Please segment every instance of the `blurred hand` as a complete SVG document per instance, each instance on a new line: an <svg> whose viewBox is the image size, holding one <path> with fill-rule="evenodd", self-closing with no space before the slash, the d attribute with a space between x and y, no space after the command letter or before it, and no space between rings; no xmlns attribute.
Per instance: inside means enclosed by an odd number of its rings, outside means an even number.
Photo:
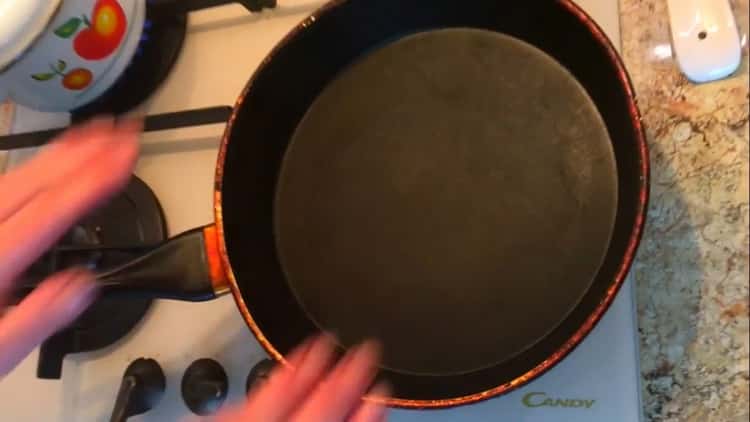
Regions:
<svg viewBox="0 0 750 422"><path fill-rule="evenodd" d="M14 281L77 221L102 202L124 187L129 179L138 154L138 139L141 128L140 122L131 121L115 124L112 119L99 119L68 131L29 163L0 177L0 377L6 374L45 339L77 318L95 298L96 290L92 275L82 270L70 270L53 275L38 287L16 307L3 312L14 287ZM369 393L370 399L362 400L375 376L379 354L379 348L373 343L366 343L354 349L334 366L334 344L329 337L323 336L307 342L290 354L286 365L275 369L267 382L250 393L246 402L217 416L215 422L245 421L252 422L380 422L386 419L386 409L372 398L389 395L387 387L378 384Z"/></svg>
<svg viewBox="0 0 750 422"><path fill-rule="evenodd" d="M138 154L138 139L142 124L137 121L128 121L115 124L114 120L101 118L67 131L26 165L0 176L0 377L5 375L38 345L51 335L77 318L93 300L96 290L92 275L82 270L71 270L56 274L45 281L14 308L6 309L16 279L76 222L99 204L121 189L129 179Z"/></svg>
<svg viewBox="0 0 750 422"><path fill-rule="evenodd" d="M272 372L267 382L251 391L246 402L217 416L212 422L380 422L386 420L386 408L371 398L386 397L389 393L387 386L380 384L375 386L369 393L370 398L363 399L375 377L379 355L379 347L373 343L366 343L355 348L333 367L334 345L329 336L321 336L302 345L289 355L288 365L279 367Z"/></svg>

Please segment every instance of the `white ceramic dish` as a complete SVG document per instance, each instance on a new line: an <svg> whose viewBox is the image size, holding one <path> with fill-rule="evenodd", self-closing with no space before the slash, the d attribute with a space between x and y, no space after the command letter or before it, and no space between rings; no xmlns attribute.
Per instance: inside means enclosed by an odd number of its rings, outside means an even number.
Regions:
<svg viewBox="0 0 750 422"><path fill-rule="evenodd" d="M135 53L142 33L145 16L145 0L0 0L0 12L7 10L14 11L5 16L0 13L0 24L8 27L0 35L5 35L7 42L0 42L0 68L4 69L0 75L0 101L6 97L19 104L41 111L68 111L80 107L93 100L106 91L124 71ZM50 3L56 5L50 17Z"/></svg>

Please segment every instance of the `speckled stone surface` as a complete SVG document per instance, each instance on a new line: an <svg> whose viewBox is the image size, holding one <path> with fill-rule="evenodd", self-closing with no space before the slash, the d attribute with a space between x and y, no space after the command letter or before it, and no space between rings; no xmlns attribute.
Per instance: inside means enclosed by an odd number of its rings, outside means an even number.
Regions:
<svg viewBox="0 0 750 422"><path fill-rule="evenodd" d="M623 55L634 84L651 148L652 179L649 221L633 272L637 286L644 410L647 421L749 421L748 261L749 237L748 176L748 52L745 44L741 69L729 79L701 85L690 83L680 72L671 54L668 16L665 0L620 0ZM732 2L743 34L748 30L748 0L737 0Z"/></svg>

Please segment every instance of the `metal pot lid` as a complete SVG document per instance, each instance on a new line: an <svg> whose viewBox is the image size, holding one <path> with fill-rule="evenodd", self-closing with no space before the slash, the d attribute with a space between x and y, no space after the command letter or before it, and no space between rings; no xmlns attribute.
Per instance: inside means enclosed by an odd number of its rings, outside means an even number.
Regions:
<svg viewBox="0 0 750 422"><path fill-rule="evenodd" d="M49 23L57 10L62 0L0 0L0 71L5 70L11 63L31 46Z"/></svg>

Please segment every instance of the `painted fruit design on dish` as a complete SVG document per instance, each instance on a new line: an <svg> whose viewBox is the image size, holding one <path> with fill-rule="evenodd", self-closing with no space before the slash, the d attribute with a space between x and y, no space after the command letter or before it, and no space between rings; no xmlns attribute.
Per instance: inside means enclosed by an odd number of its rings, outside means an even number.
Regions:
<svg viewBox="0 0 750 422"><path fill-rule="evenodd" d="M34 80L41 81L48 81L56 78L57 77L61 77L63 87L69 90L78 91L85 89L90 85L93 79L93 75L90 70L83 68L75 68L67 71L67 63L60 59L55 65L50 65L51 72L39 73L31 75Z"/></svg>
<svg viewBox="0 0 750 422"><path fill-rule="evenodd" d="M85 15L71 18L53 32L58 36L67 39L75 35L73 46L77 55L87 60L103 60L115 52L121 43L125 35L127 27L127 18L121 6L117 0L96 0L90 18ZM83 25L84 29L79 31Z"/></svg>

